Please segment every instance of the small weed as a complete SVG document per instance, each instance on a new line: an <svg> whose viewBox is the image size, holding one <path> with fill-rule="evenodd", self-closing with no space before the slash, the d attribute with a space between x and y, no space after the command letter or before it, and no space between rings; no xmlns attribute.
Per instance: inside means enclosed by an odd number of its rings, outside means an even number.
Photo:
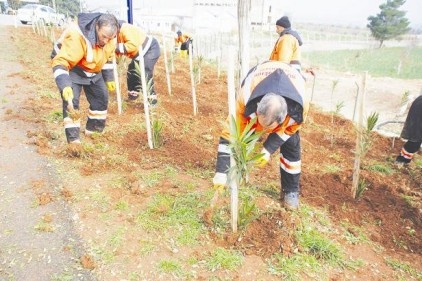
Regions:
<svg viewBox="0 0 422 281"><path fill-rule="evenodd" d="M162 172L156 171L152 171L152 172L146 175L142 175L141 177L142 181L146 186L151 187L155 186L156 184L164 178L164 174Z"/></svg>
<svg viewBox="0 0 422 281"><path fill-rule="evenodd" d="M129 204L126 200L122 200L122 199L118 201L115 207L116 210L125 211L129 209Z"/></svg>
<svg viewBox="0 0 422 281"><path fill-rule="evenodd" d="M122 227L121 227L117 229L110 238L108 244L114 248L120 247L122 244L124 240L125 232L126 234L126 229Z"/></svg>
<svg viewBox="0 0 422 281"><path fill-rule="evenodd" d="M410 275L417 280L420 280L422 277L422 272L420 272L416 269L411 267L409 264L390 258L386 257L385 260L386 264L392 268L396 271L403 272L401 273L406 273Z"/></svg>
<svg viewBox="0 0 422 281"><path fill-rule="evenodd" d="M163 260L159 262L158 267L161 272L167 273L171 273L176 275L177 276L182 276L183 274L183 270L181 265L179 262L170 260Z"/></svg>
<svg viewBox="0 0 422 281"><path fill-rule="evenodd" d="M105 263L109 263L113 261L115 258L115 254L111 251L102 246L101 246L97 244L97 245L92 248L92 250L95 254L95 258L96 260L100 260Z"/></svg>
<svg viewBox="0 0 422 281"><path fill-rule="evenodd" d="M325 173L334 174L342 170L342 168L337 165L329 164L325 165L322 169L323 172Z"/></svg>
<svg viewBox="0 0 422 281"><path fill-rule="evenodd" d="M370 171L374 171L383 174L387 175L391 175L393 173L393 169L390 167L386 165L382 164L375 164L373 165L372 165L367 168Z"/></svg>
<svg viewBox="0 0 422 281"><path fill-rule="evenodd" d="M367 125L366 129L368 132L373 131L378 121L379 117L379 113L375 112L372 112L367 118Z"/></svg>
<svg viewBox="0 0 422 281"><path fill-rule="evenodd" d="M359 179L358 188L357 186L356 194L356 198L360 198L367 189L368 189L369 185L366 181L366 180L362 178L363 179Z"/></svg>
<svg viewBox="0 0 422 281"><path fill-rule="evenodd" d="M8 103L8 99L6 98L1 98L1 103L3 104Z"/></svg>
<svg viewBox="0 0 422 281"><path fill-rule="evenodd" d="M222 269L233 270L237 268L242 264L243 256L239 253L231 250L227 250L219 247L219 248L214 249L214 250L210 255L210 256L206 258L206 265L209 270L213 272L217 270Z"/></svg>
<svg viewBox="0 0 422 281"><path fill-rule="evenodd" d="M55 123L61 122L63 119L62 111L60 110L55 110L51 112L50 112L48 116L46 118L48 122Z"/></svg>
<svg viewBox="0 0 422 281"><path fill-rule="evenodd" d="M163 143L162 132L163 127L163 123L162 121L158 119L154 119L152 122L152 137L153 147L156 148L160 147Z"/></svg>
<svg viewBox="0 0 422 281"><path fill-rule="evenodd" d="M238 211L238 223L239 227L245 227L255 218L256 214L256 208L257 210L255 203L251 200L247 200L243 201Z"/></svg>
<svg viewBox="0 0 422 281"><path fill-rule="evenodd" d="M401 98L400 105L401 106L403 106L407 104L409 100L410 92L409 90L408 90L404 92Z"/></svg>
<svg viewBox="0 0 422 281"><path fill-rule="evenodd" d="M335 114L338 115L340 114L341 109L345 107L344 101L340 101L342 102L338 102L336 105Z"/></svg>
<svg viewBox="0 0 422 281"><path fill-rule="evenodd" d="M407 250L408 248L405 242L406 241L404 241L400 239L397 239L394 235L392 238L395 245L400 248L405 249Z"/></svg>
<svg viewBox="0 0 422 281"><path fill-rule="evenodd" d="M60 97L58 93L47 90L44 90L39 93L40 98L41 97L44 97L52 99Z"/></svg>
<svg viewBox="0 0 422 281"><path fill-rule="evenodd" d="M140 248L139 252L141 256L146 256L151 254L151 253L155 251L156 247L156 246L153 242L149 241L140 241Z"/></svg>
<svg viewBox="0 0 422 281"><path fill-rule="evenodd" d="M130 281L134 281L141 280L141 277L139 273L135 272L130 272L128 275L128 280Z"/></svg>
<svg viewBox="0 0 422 281"><path fill-rule="evenodd" d="M203 206L198 203L198 195L194 193L187 194L181 194L176 197L168 195L156 195L145 211L141 212L137 217L137 223L146 230L163 232L162 231L166 230L167 236L176 237L176 241L182 245L193 245L198 243L198 237L203 233L202 224L198 212Z"/></svg>
<svg viewBox="0 0 422 281"><path fill-rule="evenodd" d="M56 274L52 277L52 281L70 281L74 280L74 277L72 273L70 272L64 272L58 275Z"/></svg>
<svg viewBox="0 0 422 281"><path fill-rule="evenodd" d="M346 228L345 231L344 235L347 242L351 244L355 245L362 242L368 242L370 241L368 238L359 227L350 225L349 223L345 222L343 222L342 225Z"/></svg>
<svg viewBox="0 0 422 281"><path fill-rule="evenodd" d="M297 232L297 239L300 245L304 248L306 252L318 259L320 259L328 262L331 264L336 264L342 266L346 265L343 256L343 255L338 246L334 244L332 240L322 236L320 232L316 230L313 229L309 230L305 230Z"/></svg>
<svg viewBox="0 0 422 281"><path fill-rule="evenodd" d="M110 198L107 194L102 191L98 190L93 190L89 195L90 200L92 203L93 210L98 208L102 209L106 209L109 207L110 203Z"/></svg>
<svg viewBox="0 0 422 281"><path fill-rule="evenodd" d="M310 277L322 276L323 273L321 264L318 261L314 256L305 254L298 254L291 257L286 257L280 254L276 254L270 259L269 266L270 272L277 275L281 275L282 280L296 281L305 280L303 275L307 275L311 279L316 280Z"/></svg>
<svg viewBox="0 0 422 281"><path fill-rule="evenodd" d="M40 222L36 225L34 227L35 230L42 232L53 232L54 230L53 226L50 223L42 221L43 222Z"/></svg>

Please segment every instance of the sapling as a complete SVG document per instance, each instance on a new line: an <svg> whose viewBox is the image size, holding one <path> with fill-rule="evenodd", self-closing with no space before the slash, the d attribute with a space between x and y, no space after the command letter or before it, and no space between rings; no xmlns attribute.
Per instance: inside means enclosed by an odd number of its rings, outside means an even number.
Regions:
<svg viewBox="0 0 422 281"><path fill-rule="evenodd" d="M231 150L232 156L234 158L235 164L232 168L229 169L229 179L236 180L239 186L243 186L247 183L251 169L257 162L257 161L262 155L262 153L255 153L255 146L258 141L262 135L262 132L258 133L252 128L257 121L256 117L249 122L243 130L242 129L239 123L241 121L236 121L232 115L232 121L229 126L230 135L229 146Z"/></svg>

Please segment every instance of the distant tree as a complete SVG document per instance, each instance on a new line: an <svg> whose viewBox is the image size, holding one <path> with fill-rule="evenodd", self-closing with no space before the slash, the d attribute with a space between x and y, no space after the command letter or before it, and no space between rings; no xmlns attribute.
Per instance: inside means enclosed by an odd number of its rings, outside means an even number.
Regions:
<svg viewBox="0 0 422 281"><path fill-rule="evenodd" d="M8 5L11 9L16 10L20 7L19 0L8 0L7 3L8 1Z"/></svg>
<svg viewBox="0 0 422 281"><path fill-rule="evenodd" d="M409 25L409 21L405 16L407 12L398 9L407 1L405 0L387 0L387 2L379 6L381 12L375 16L369 16L368 19L369 23L367 25L371 32L374 38L380 41L379 47L381 47L384 41L398 37L403 34L404 34L410 30Z"/></svg>

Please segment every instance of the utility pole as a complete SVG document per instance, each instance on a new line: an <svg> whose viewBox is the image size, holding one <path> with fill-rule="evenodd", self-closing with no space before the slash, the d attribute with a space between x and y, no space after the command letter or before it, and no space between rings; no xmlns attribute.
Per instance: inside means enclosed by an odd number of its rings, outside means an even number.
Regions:
<svg viewBox="0 0 422 281"><path fill-rule="evenodd" d="M56 5L56 4L55 0L52 0L53 9L57 12Z"/></svg>
<svg viewBox="0 0 422 281"><path fill-rule="evenodd" d="M132 0L127 0L127 6L128 10L127 13L128 19L128 23L133 24L133 13Z"/></svg>

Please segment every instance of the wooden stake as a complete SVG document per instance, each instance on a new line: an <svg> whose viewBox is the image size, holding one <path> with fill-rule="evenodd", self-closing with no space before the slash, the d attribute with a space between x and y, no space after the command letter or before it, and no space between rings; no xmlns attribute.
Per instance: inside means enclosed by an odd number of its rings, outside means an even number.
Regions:
<svg viewBox="0 0 422 281"><path fill-rule="evenodd" d="M191 87L193 103L193 114L196 115L197 113L197 105L195 87L195 82L193 70L193 66L192 59L193 55L192 48L192 44L189 44L189 56L188 54L189 60L190 71L191 81Z"/></svg>
<svg viewBox="0 0 422 281"><path fill-rule="evenodd" d="M235 94L234 63L235 51L233 46L230 46L229 49L228 65L227 76L228 94L229 116L229 123L236 119L236 103L235 98L236 100ZM232 172L229 182L231 193L231 210L232 226L232 230L235 234L237 232L238 218L238 184ZM233 167L236 165L233 156L230 156L230 166ZM235 118L230 118L233 116Z"/></svg>
<svg viewBox="0 0 422 281"><path fill-rule="evenodd" d="M366 83L368 73L369 72L365 71L362 80L362 88L361 86L362 91L358 98L359 100L359 117L358 121L356 125L357 130L357 134L355 152L355 159L353 171L353 179L351 193L352 193L352 197L356 199L359 184L360 176L360 166L362 154L362 145L364 130L364 123L363 125L364 118L364 114Z"/></svg>
<svg viewBox="0 0 422 281"><path fill-rule="evenodd" d="M145 119L147 132L148 144L150 149L153 149L152 135L151 128L150 118L149 109L149 105L147 91L147 86L145 74L145 69L144 60L143 56L139 55L139 64L141 72L140 74L141 76L141 80L143 96L144 109L145 115Z"/></svg>
<svg viewBox="0 0 422 281"><path fill-rule="evenodd" d="M169 68L168 64L169 62L167 58L167 52L165 39L164 34L162 34L163 44L164 59L165 65L166 77L168 92L168 93L171 97L171 81L170 77Z"/></svg>
<svg viewBox="0 0 422 281"><path fill-rule="evenodd" d="M239 36L240 70L239 76L241 80L245 77L249 70L250 58L250 47L249 49L250 43L250 14L249 16L251 5L251 0L238 0L238 18Z"/></svg>
<svg viewBox="0 0 422 281"><path fill-rule="evenodd" d="M118 113L119 115L122 114L122 102L120 84L119 79L117 66L116 59L116 54L114 54L113 57L113 70L114 78L116 86L116 96L118 109Z"/></svg>

